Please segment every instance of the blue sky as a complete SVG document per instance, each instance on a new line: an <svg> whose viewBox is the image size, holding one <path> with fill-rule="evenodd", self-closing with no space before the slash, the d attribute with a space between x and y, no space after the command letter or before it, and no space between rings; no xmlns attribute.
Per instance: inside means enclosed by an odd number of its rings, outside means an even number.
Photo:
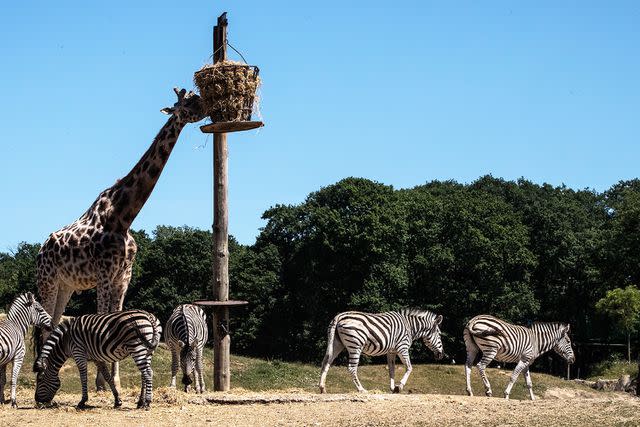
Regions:
<svg viewBox="0 0 640 427"><path fill-rule="evenodd" d="M311 192L347 176L361 176L399 187L412 187L437 178L469 182L486 173L512 180L522 176L539 183L603 190L619 180L638 177L640 113L640 5L636 2L496 2L362 1L285 2L199 1L184 2L82 2L56 1L2 2L3 25L0 29L0 80L2 84L0 155L0 252L12 249L21 241L42 242L52 232L78 218L101 192L130 170L167 118L158 111L174 102L173 85L192 88L192 75L211 55L211 29L219 12L229 11L229 40L252 63L260 66L263 79L262 114L267 126L261 130L229 135L230 232L244 243L252 243L262 225L261 212L278 203L299 203ZM209 228L212 221L212 140L193 125L185 129L153 193L132 227L151 231L158 223Z"/></svg>

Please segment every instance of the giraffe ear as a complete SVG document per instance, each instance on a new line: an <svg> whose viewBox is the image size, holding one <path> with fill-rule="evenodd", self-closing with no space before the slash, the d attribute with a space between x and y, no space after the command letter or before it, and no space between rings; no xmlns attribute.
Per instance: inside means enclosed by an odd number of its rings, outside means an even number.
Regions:
<svg viewBox="0 0 640 427"><path fill-rule="evenodd" d="M166 107L160 110L163 114L170 115L174 113L175 109L172 107Z"/></svg>

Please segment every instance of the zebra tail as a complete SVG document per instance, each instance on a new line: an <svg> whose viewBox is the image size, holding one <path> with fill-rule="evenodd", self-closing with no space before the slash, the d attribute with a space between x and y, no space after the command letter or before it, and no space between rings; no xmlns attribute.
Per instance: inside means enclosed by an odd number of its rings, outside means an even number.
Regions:
<svg viewBox="0 0 640 427"><path fill-rule="evenodd" d="M339 320L339 315L335 317L334 318L329 325L327 333L327 346L326 355L331 359L333 356L333 344L335 337L335 335L337 324Z"/></svg>
<svg viewBox="0 0 640 427"><path fill-rule="evenodd" d="M137 326L134 328L136 333L142 344L144 346L151 350L155 350L159 343L160 337L160 333L158 330L157 320L155 316L151 313L147 313L147 317L151 324L152 328L152 338L149 342L144 335Z"/></svg>

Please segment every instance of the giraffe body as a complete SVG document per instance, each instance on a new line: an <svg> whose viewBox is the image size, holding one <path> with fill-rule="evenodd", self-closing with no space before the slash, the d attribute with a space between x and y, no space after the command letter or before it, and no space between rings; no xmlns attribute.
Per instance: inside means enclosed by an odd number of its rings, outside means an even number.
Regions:
<svg viewBox="0 0 640 427"><path fill-rule="evenodd" d="M171 115L148 149L130 172L111 187L103 191L85 213L74 222L51 234L42 247L37 258L37 278L38 292L44 309L52 316L54 325L58 323L72 294L95 288L97 289L97 313L103 314L122 310L124 299L130 280L137 247L129 228L150 195L166 163L182 129L188 123L196 122L204 118L200 98L192 92L175 88L179 101L172 107L160 111ZM41 337L40 343L46 338L46 334ZM114 373L117 378L117 366Z"/></svg>

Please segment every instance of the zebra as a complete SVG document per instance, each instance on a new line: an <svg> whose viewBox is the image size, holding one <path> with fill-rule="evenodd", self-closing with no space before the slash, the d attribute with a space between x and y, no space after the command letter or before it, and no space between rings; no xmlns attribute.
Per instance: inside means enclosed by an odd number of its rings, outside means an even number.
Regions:
<svg viewBox="0 0 640 427"><path fill-rule="evenodd" d="M535 399L532 388L532 384L529 367L537 357L548 351L553 350L561 356L569 363L573 363L575 359L569 336L570 325L557 322L535 322L529 327L513 325L490 315L479 315L470 320L466 326L463 335L466 347L467 357L465 366L466 384L466 389L469 396L473 396L470 377L472 366L479 351L483 355L477 366L485 387L486 396L492 396L491 386L487 377L485 370L493 359L503 362L517 362L504 393L506 399L508 399L512 388L520 373L524 371L525 380L531 400Z"/></svg>
<svg viewBox="0 0 640 427"><path fill-rule="evenodd" d="M131 310L113 313L85 315L63 321L54 330L44 344L41 353L34 364L34 370L37 374L35 400L40 407L50 403L60 387L59 372L64 362L72 356L79 370L82 387L82 400L77 404L78 409L85 409L88 398L87 387L87 361L94 361L110 387L114 397L114 408L120 407L122 403L108 366L112 362L120 361L130 355L141 373L142 387L137 407L148 409L152 398L152 384L153 372L151 368L151 359L154 351L158 345L162 328L154 315L141 310Z"/></svg>
<svg viewBox="0 0 640 427"><path fill-rule="evenodd" d="M202 394L205 389L202 353L208 338L206 315L201 308L191 304L184 304L175 308L165 326L165 342L171 351L172 355L172 375L170 387L176 388L176 375L180 364L183 374L182 382L184 386L184 392L188 391L189 385L193 382L190 376L192 375L195 381L195 391Z"/></svg>
<svg viewBox="0 0 640 427"><path fill-rule="evenodd" d="M335 316L328 328L328 340L326 353L323 360L319 385L320 393L325 393L325 386L326 376L331 364L341 351L346 347L348 354L348 369L359 392L367 392L358 379L357 370L361 353L372 356L387 355L391 392L398 393L402 391L412 370L409 354L410 347L415 340L422 338L423 342L434 354L439 361L444 355L439 326L444 318L427 310L413 309L402 309L402 310L374 314L352 311L341 313ZM406 367L406 371L399 384L395 386L395 364L396 354Z"/></svg>
<svg viewBox="0 0 640 427"><path fill-rule="evenodd" d="M16 394L17 379L22 366L25 354L25 334L31 325L51 331L52 327L52 321L51 317L36 300L31 291L17 296L10 307L6 318L0 322L0 403L5 404L4 389L6 382L6 371L8 363L13 361L11 385L11 406L17 409Z"/></svg>

